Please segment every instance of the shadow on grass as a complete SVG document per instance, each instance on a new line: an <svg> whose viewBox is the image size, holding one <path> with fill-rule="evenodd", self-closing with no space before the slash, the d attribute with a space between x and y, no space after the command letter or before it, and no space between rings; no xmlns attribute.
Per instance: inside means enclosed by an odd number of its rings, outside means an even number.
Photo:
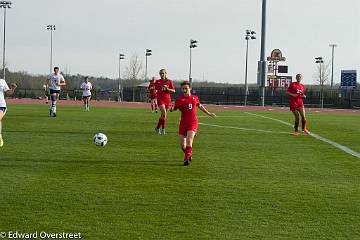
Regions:
<svg viewBox="0 0 360 240"><path fill-rule="evenodd" d="M46 129L42 130L36 130L36 133L35 131L23 130L8 130L5 132L10 133L31 133L32 135L36 134L40 135L44 134L48 135L59 134L72 134L72 135L76 134L80 134L85 135L83 134L89 135L89 132L70 131L50 131L49 129ZM91 132L90 134L92 134Z"/></svg>
<svg viewBox="0 0 360 240"><path fill-rule="evenodd" d="M177 167L182 166L182 161L174 161L172 162L164 160L156 160L150 161L136 160L114 161L116 160L95 160L91 161L87 160L77 160L73 161L69 160L42 160L44 161L38 160L6 160L10 164L5 164L5 160L1 165L0 163L0 167L17 167L21 166L24 167L28 167L32 165L33 164L53 164L72 165L88 165L86 166L98 165L96 166L102 165L106 166L107 165L115 166L128 165L141 165L164 166L168 166ZM28 164L14 164L14 162L23 163L30 163Z"/></svg>

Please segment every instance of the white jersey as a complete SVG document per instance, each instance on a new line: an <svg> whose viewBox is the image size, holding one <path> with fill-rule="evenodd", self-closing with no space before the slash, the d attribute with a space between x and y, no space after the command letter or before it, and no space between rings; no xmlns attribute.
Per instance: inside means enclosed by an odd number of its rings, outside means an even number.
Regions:
<svg viewBox="0 0 360 240"><path fill-rule="evenodd" d="M5 80L4 79L0 79L0 107L6 107L5 94L5 92L9 90L9 88Z"/></svg>
<svg viewBox="0 0 360 240"><path fill-rule="evenodd" d="M86 96L84 97L89 96L91 96L92 85L91 82L83 82L80 87L80 89L84 90L83 91L82 97L83 95L83 97Z"/></svg>
<svg viewBox="0 0 360 240"><path fill-rule="evenodd" d="M49 89L56 90L61 90L61 89L60 85L59 87L60 81L65 81L63 76L60 74L56 75L53 73L48 76L49 84Z"/></svg>

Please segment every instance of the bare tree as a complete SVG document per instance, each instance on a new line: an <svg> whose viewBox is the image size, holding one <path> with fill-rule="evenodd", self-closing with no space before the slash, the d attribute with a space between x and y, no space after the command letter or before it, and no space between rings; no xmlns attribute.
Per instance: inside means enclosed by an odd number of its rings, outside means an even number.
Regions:
<svg viewBox="0 0 360 240"><path fill-rule="evenodd" d="M137 83L139 79L139 75L142 69L142 65L143 65L138 55L137 54L133 54L130 59L129 65L126 68L125 72L126 78L130 80L131 86L133 91L132 98L133 103L135 100L135 91L136 83Z"/></svg>
<svg viewBox="0 0 360 240"><path fill-rule="evenodd" d="M324 86L325 84L329 84L330 68L330 62L326 63L328 64L320 63L319 62L316 66L316 70L314 74L314 76L315 82L319 84L320 88L320 104L321 108L323 108L324 100Z"/></svg>
<svg viewBox="0 0 360 240"><path fill-rule="evenodd" d="M331 62L326 63L328 64L320 63L316 65L316 69L313 76L316 83L320 85L318 86L322 86L328 84L329 84L329 78L331 73L330 72L330 66Z"/></svg>

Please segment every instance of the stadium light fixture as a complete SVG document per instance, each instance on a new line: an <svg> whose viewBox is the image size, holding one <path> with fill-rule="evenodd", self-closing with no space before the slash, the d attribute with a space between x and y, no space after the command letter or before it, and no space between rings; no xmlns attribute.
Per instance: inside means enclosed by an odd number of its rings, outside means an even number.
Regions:
<svg viewBox="0 0 360 240"><path fill-rule="evenodd" d="M5 55L6 37L6 10L7 8L11 8L12 2L10 1L0 1L0 8L4 8L4 14L3 37L3 79L5 80L6 71L5 66Z"/></svg>

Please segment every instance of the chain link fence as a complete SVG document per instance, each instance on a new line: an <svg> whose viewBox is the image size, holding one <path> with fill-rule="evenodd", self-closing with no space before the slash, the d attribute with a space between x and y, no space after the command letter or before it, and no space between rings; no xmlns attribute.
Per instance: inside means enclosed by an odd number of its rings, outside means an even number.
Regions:
<svg viewBox="0 0 360 240"><path fill-rule="evenodd" d="M228 105L244 105L245 89L232 87L227 88L217 87L201 87L193 89L194 94L198 95L201 103ZM324 92L323 102L325 108L360 108L360 90L352 90L326 89ZM265 105L278 106L288 106L289 102L289 97L286 93L286 89L266 89L265 96ZM122 101L133 102L131 101L142 102L148 101L146 88L135 87L137 88L126 87L122 89ZM92 92L92 96L93 100L106 101L117 101L119 98L119 91L112 89L94 89ZM41 99L45 97L46 92L42 89L17 89L13 97L16 98L30 98ZM321 107L321 95L319 90L315 89L308 89L306 92L306 99L304 99L304 104L308 107ZM82 96L82 91L77 89L68 89L64 88L61 92L60 99L73 99L80 100ZM249 92L247 100L247 105L259 105L260 100L260 96L258 88L249 88ZM175 94L171 97L174 99L181 94L181 89L177 88Z"/></svg>

